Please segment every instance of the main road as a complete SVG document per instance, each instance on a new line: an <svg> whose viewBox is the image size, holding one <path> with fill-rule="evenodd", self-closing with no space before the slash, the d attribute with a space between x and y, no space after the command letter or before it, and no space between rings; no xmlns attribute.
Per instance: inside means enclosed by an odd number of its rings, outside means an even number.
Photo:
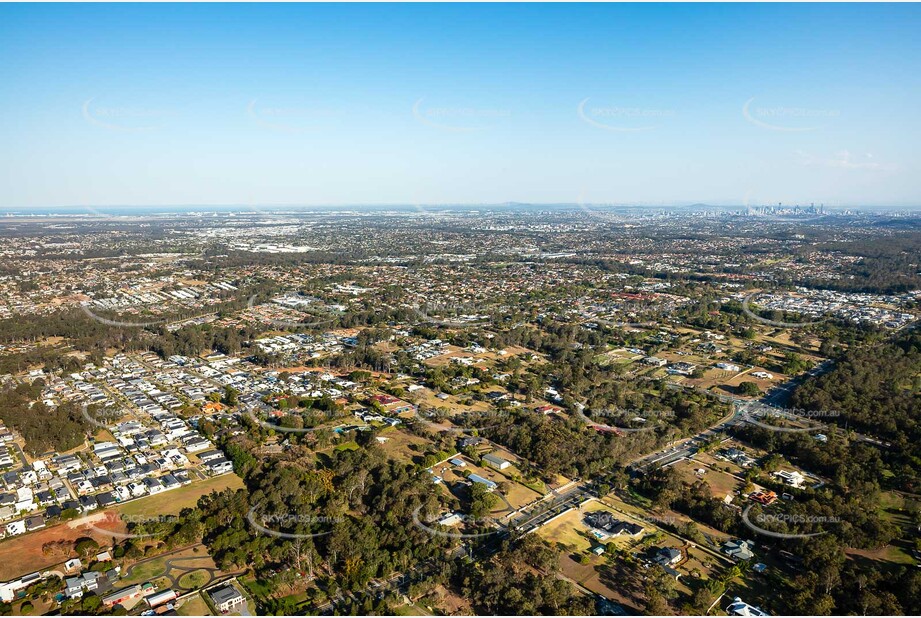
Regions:
<svg viewBox="0 0 921 618"><path fill-rule="evenodd" d="M808 378L820 375L830 370L833 361L825 360L806 372L774 387L759 400L748 400L724 394L717 394L701 389L696 389L710 396L716 396L722 401L731 403L733 407L732 413L722 418L713 425L693 436L671 443L662 449L634 460L628 464L628 468L638 471L645 471L652 465L662 466L693 455L700 447L718 434L722 433L746 421L747 414L751 408L759 405L776 406L785 402L796 387ZM690 388L676 384L670 388Z"/></svg>

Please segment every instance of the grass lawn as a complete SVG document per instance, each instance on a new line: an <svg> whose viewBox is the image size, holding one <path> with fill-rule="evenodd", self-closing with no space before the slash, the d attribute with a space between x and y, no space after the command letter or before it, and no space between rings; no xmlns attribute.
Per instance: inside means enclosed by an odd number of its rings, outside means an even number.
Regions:
<svg viewBox="0 0 921 618"><path fill-rule="evenodd" d="M740 476L744 476L744 471L741 467L734 463L723 459L718 459L711 453L698 452L693 458L706 466L715 467L721 471L725 472L727 468L734 474Z"/></svg>
<svg viewBox="0 0 921 618"><path fill-rule="evenodd" d="M121 514L131 516L177 514L184 508L194 507L201 496L228 488L237 489L244 487L243 481L235 474L231 473L209 478L172 490L130 501L114 509Z"/></svg>
<svg viewBox="0 0 921 618"><path fill-rule="evenodd" d="M199 588L211 579L209 572L202 570L198 570L189 572L181 576L178 581L179 587L189 590Z"/></svg>
<svg viewBox="0 0 921 618"><path fill-rule="evenodd" d="M380 432L380 437L388 438L381 446L388 456L394 459L403 461L414 462L417 458L420 462L422 458L422 453L431 442L423 438L408 433L399 429L388 426Z"/></svg>
<svg viewBox="0 0 921 618"><path fill-rule="evenodd" d="M613 510L595 500L585 505L583 510L574 510L570 511L538 529L537 534L560 549L568 553L577 552L587 552L596 544L601 542L588 537L589 529L583 522L585 515L590 512L603 511L614 513L616 517L620 517ZM623 539L617 539L614 541L619 543Z"/></svg>
<svg viewBox="0 0 921 618"><path fill-rule="evenodd" d="M211 611L206 602L202 599L200 593L187 598L177 610L180 615L187 616L203 616L212 615Z"/></svg>
<svg viewBox="0 0 921 618"><path fill-rule="evenodd" d="M707 468L694 461L681 461L671 466L679 475L682 480L687 483L692 484L698 480L702 480L706 482L715 498L721 499L728 494L734 494L735 491L742 488L745 484L724 472ZM699 476L696 472L699 468L705 470L704 474Z"/></svg>
<svg viewBox="0 0 921 618"><path fill-rule="evenodd" d="M402 605L394 609L395 615L398 616L428 616L432 614L414 604L410 604L408 605Z"/></svg>
<svg viewBox="0 0 921 618"><path fill-rule="evenodd" d="M155 579L152 583L156 590L164 590L169 588L172 584L171 580L166 577L162 577Z"/></svg>
<svg viewBox="0 0 921 618"><path fill-rule="evenodd" d="M273 592L272 588L256 579L250 575L247 575L242 577L238 578L238 582L242 585L249 594L255 597L268 597Z"/></svg>
<svg viewBox="0 0 921 618"><path fill-rule="evenodd" d="M203 568L214 568L215 564L203 546L196 546L177 553L155 557L146 562L142 561L128 566L125 572L129 575L121 581L126 585L148 582L166 575L166 561L171 560L175 561L169 574L177 576L181 573L190 573ZM172 586L167 582L166 587Z"/></svg>
<svg viewBox="0 0 921 618"><path fill-rule="evenodd" d="M530 489L536 492L541 495L545 495L549 491L547 486L542 480L538 479L528 481L522 480L521 484Z"/></svg>
<svg viewBox="0 0 921 618"><path fill-rule="evenodd" d="M629 598L621 594L624 583L622 578L611 577L611 570L605 557L592 556L589 564L581 564L573 560L567 552L560 555L560 565L562 574L590 590L607 598L622 603L628 602ZM613 582L617 578L617 583Z"/></svg>
<svg viewBox="0 0 921 618"><path fill-rule="evenodd" d="M892 492L883 492L880 497L880 515L889 521L903 527L907 526L911 524L909 513L905 508L905 500L898 495Z"/></svg>
<svg viewBox="0 0 921 618"><path fill-rule="evenodd" d="M912 565L916 563L907 550L909 548L897 546L899 542L897 539L894 543L876 550L862 550L849 548L845 550L846 554L851 557L857 557L880 562L886 562L901 565Z"/></svg>
<svg viewBox="0 0 921 618"><path fill-rule="evenodd" d="M165 574L166 570L166 561L169 557L165 556L140 564L131 570L130 577L126 578L120 582L129 585L133 583L143 583L154 579Z"/></svg>

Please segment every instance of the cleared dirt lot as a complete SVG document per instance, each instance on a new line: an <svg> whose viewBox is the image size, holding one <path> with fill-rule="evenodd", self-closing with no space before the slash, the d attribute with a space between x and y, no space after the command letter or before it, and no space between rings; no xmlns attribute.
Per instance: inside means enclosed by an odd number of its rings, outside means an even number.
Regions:
<svg viewBox="0 0 921 618"><path fill-rule="evenodd" d="M37 571L45 570L62 563L74 555L69 549L76 540L83 537L93 538L102 546L112 545L112 537L105 532L126 533L128 528L119 519L98 513L69 522L59 524L29 533L9 538L0 542L0 580L6 581L22 575Z"/></svg>

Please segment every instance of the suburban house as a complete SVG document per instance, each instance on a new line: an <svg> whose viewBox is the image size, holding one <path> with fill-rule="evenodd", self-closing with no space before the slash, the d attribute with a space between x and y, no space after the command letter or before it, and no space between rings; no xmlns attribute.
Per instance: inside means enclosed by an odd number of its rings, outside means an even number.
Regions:
<svg viewBox="0 0 921 618"><path fill-rule="evenodd" d="M236 606L245 602L245 597L235 588L231 585L226 585L209 591L207 591L218 611L225 613L229 611Z"/></svg>
<svg viewBox="0 0 921 618"><path fill-rule="evenodd" d="M7 582L0 582L0 601L8 603L13 601L16 597L16 593L27 588L33 584L43 580L44 578L40 573L35 572L30 574L22 576L21 578Z"/></svg>
<svg viewBox="0 0 921 618"><path fill-rule="evenodd" d="M775 502L778 498L776 493L772 491L765 492L763 491L756 491L749 495L750 499L763 505L767 506Z"/></svg>
<svg viewBox="0 0 921 618"><path fill-rule="evenodd" d="M745 468L749 467L755 464L757 460L738 448L729 448L722 452L720 455L742 467Z"/></svg>
<svg viewBox="0 0 921 618"><path fill-rule="evenodd" d="M656 554L654 561L661 566L666 567L671 567L680 562L683 557L680 549L674 548L661 548Z"/></svg>
<svg viewBox="0 0 921 618"><path fill-rule="evenodd" d="M673 577L677 580L681 575L674 567L683 560L683 556L679 548L661 548L656 554L653 560L655 564L657 564L669 575Z"/></svg>
<svg viewBox="0 0 921 618"><path fill-rule="evenodd" d="M436 521L437 524L448 527L458 525L462 520L463 519L461 515L457 513L447 513Z"/></svg>
<svg viewBox="0 0 921 618"><path fill-rule="evenodd" d="M793 471L779 470L781 471L774 472L773 475L783 480L785 484L798 488L800 488L805 481L805 477L798 471Z"/></svg>
<svg viewBox="0 0 921 618"><path fill-rule="evenodd" d="M738 597L736 597L733 603L726 608L727 615L742 616L766 617L771 615L757 607L747 604Z"/></svg>
<svg viewBox="0 0 921 618"><path fill-rule="evenodd" d="M407 402L387 394L374 395L371 399L376 403L384 410L393 415L397 415L405 413L410 413L415 411L415 406Z"/></svg>
<svg viewBox="0 0 921 618"><path fill-rule="evenodd" d="M752 549L755 547L753 542L736 539L725 542L721 549L722 552L737 561L744 561L751 560L754 556Z"/></svg>
<svg viewBox="0 0 921 618"><path fill-rule="evenodd" d="M644 529L642 526L615 518L611 513L604 511L597 511L587 514L584 518L584 522L595 532L595 536L602 540L608 537L616 537L621 535L634 536L641 534Z"/></svg>
<svg viewBox="0 0 921 618"><path fill-rule="evenodd" d="M216 459L206 462L205 465L211 473L213 475L217 475L227 473L233 471L233 463L226 459L222 458L220 459Z"/></svg>

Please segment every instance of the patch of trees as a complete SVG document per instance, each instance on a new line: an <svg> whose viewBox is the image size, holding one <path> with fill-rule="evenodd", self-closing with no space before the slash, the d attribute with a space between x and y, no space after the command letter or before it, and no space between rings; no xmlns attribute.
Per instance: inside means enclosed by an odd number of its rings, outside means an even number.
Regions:
<svg viewBox="0 0 921 618"><path fill-rule="evenodd" d="M528 535L513 543L505 543L500 551L484 562L467 562L462 564L454 579L465 597L470 599L478 615L592 615L596 613L594 600L588 596L578 594L570 582L559 578L558 554L544 541L533 535Z"/></svg>
<svg viewBox="0 0 921 618"><path fill-rule="evenodd" d="M492 440L507 447L528 460L540 475L547 480L553 479L557 473L572 477L589 477L628 459L630 455L655 446L656 440L655 434L651 432L632 434L630 438L621 437L611 433L602 433L589 429L579 420L559 417L538 415L531 412L513 412L508 416L497 417L494 425L483 431Z"/></svg>
<svg viewBox="0 0 921 618"><path fill-rule="evenodd" d="M843 242L831 242L819 246L826 251L840 251L842 254L861 257L859 261L847 265L840 277L829 280L805 280L801 283L847 292L866 292L882 294L899 294L921 288L921 277L918 273L917 257L921 252L921 231L913 231L894 234L885 238L885 242L880 242L879 237Z"/></svg>
<svg viewBox="0 0 921 618"><path fill-rule="evenodd" d="M199 500L204 541L220 566L233 569L251 566L258 572L280 569L294 569L332 595L339 590L357 590L367 586L371 579L405 571L424 561L441 559L450 539L430 535L413 524L414 513L423 522L443 512L428 475L413 465L387 460L378 446L369 443L365 448L333 452L312 466L303 458L263 460L248 457L244 468L248 491L214 493ZM240 451L231 454L236 461L245 457ZM266 530L259 531L253 521Z"/></svg>
<svg viewBox="0 0 921 618"><path fill-rule="evenodd" d="M50 451L64 451L72 449L83 444L92 426L82 413L82 407L73 403L66 403L56 408L52 408L37 400L40 396L43 384L41 380L37 380L31 384L25 383L14 386L8 386L0 390L0 420L20 433L26 441L26 450L34 457Z"/></svg>
<svg viewBox="0 0 921 618"><path fill-rule="evenodd" d="M883 342L876 345L853 348L840 358L832 370L823 375L805 382L793 394L791 403L798 408L841 414L821 419L889 441L912 458L916 465L921 465L921 416L917 415L921 407L921 391L918 387L918 377L921 373L921 333L914 329L889 342Z"/></svg>

